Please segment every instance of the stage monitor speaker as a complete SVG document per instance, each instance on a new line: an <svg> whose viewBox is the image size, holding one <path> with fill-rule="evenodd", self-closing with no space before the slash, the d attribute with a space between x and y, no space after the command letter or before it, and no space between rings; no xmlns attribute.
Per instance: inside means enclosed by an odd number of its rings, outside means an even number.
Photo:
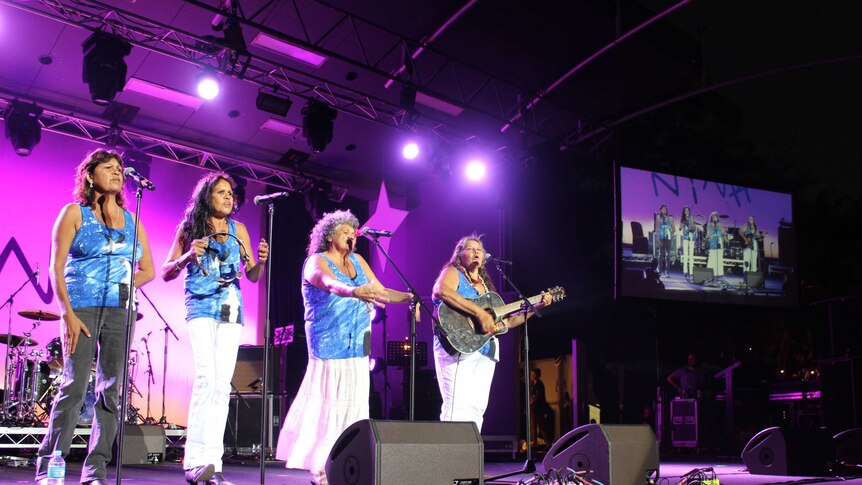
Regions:
<svg viewBox="0 0 862 485"><path fill-rule="evenodd" d="M603 483L618 484L627 484L644 483L649 476L656 476L659 468L658 443L655 435L649 425L610 425L588 424L570 431L551 446L544 458L543 465L546 471L550 469L560 470L569 467L576 471L592 471L592 476Z"/></svg>
<svg viewBox="0 0 862 485"><path fill-rule="evenodd" d="M484 444L474 422L441 422L362 420L348 427L334 443L324 470L331 485L398 485L411 484L434 485L483 485L484 456Z"/></svg>
<svg viewBox="0 0 862 485"><path fill-rule="evenodd" d="M763 287L764 283L764 276L762 272L752 272L748 271L750 272L745 272L745 281L747 281L747 286L750 288L759 288Z"/></svg>
<svg viewBox="0 0 862 485"><path fill-rule="evenodd" d="M233 394L229 401L227 425L225 429L223 441L226 449L232 449L235 455L248 456L259 454L261 441L260 424L260 417L262 412L260 395L241 395ZM282 421L287 411L287 396L279 395L269 395L268 412L268 430L266 450L268 455L274 453L274 445L277 441Z"/></svg>
<svg viewBox="0 0 862 485"><path fill-rule="evenodd" d="M692 282L696 284L701 284L707 281L712 280L714 276L714 272L712 268L698 267L693 267Z"/></svg>
<svg viewBox="0 0 862 485"><path fill-rule="evenodd" d="M166 450L166 436L164 428L158 425L135 425L125 424L122 459L123 465L158 464L164 462ZM113 447L113 463L117 457L117 444L115 440Z"/></svg>
<svg viewBox="0 0 862 485"><path fill-rule="evenodd" d="M862 428L852 428L841 432L833 436L833 441L835 448L835 458L838 463L844 463L851 466L857 466L862 464Z"/></svg>
<svg viewBox="0 0 862 485"><path fill-rule="evenodd" d="M825 428L799 429L780 427L769 427L758 433L747 443L742 452L742 458L750 474L767 475L825 476L830 475L830 469L835 457L835 451L831 435Z"/></svg>

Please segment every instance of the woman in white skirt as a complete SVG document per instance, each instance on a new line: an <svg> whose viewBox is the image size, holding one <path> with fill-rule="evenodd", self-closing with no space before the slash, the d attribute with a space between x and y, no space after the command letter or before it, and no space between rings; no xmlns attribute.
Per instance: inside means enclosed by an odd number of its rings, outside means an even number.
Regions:
<svg viewBox="0 0 862 485"><path fill-rule="evenodd" d="M302 291L305 309L305 327L309 357L306 373L279 435L276 458L286 461L286 468L306 469L312 472L312 484L328 484L323 467L334 442L349 425L369 417L369 360L372 305L382 306L386 303L402 303L411 300L411 294L385 288L378 281L365 260L354 252L358 220L349 210L324 214L312 230L303 269Z"/></svg>

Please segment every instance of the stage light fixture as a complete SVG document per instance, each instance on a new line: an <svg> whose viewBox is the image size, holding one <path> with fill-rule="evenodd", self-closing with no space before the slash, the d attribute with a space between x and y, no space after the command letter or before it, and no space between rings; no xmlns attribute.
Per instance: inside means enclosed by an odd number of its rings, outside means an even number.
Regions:
<svg viewBox="0 0 862 485"><path fill-rule="evenodd" d="M410 142L403 146L402 153L403 157L408 160L414 160L419 156L420 152L420 148L418 144L414 142Z"/></svg>
<svg viewBox="0 0 862 485"><path fill-rule="evenodd" d="M9 104L3 114L5 129L5 135L11 142L16 154L20 156L29 156L35 146L39 143L41 136L41 126L39 122L39 118L43 112L42 108L34 104L21 102L16 100Z"/></svg>
<svg viewBox="0 0 862 485"><path fill-rule="evenodd" d="M337 115L337 111L325 103L315 99L311 99L302 110L303 124L302 133L314 153L321 153L332 140L334 127L333 122Z"/></svg>
<svg viewBox="0 0 862 485"><path fill-rule="evenodd" d="M467 179L474 182L478 182L484 179L487 173L487 169L485 163L480 160L472 160L466 165L465 170L465 175Z"/></svg>
<svg viewBox="0 0 862 485"><path fill-rule="evenodd" d="M262 91L259 91L256 100L256 107L260 110L281 116L286 116L289 110L292 105L292 101L288 98L266 93Z"/></svg>
<svg viewBox="0 0 862 485"><path fill-rule="evenodd" d="M108 105L113 101L117 93L123 90L126 80L127 66L123 58L131 53L131 45L120 37L100 31L96 31L82 45L84 54L83 63L83 82L88 84L92 101L98 105Z"/></svg>
<svg viewBox="0 0 862 485"><path fill-rule="evenodd" d="M218 96L220 88L218 79L213 71L209 69L206 69L197 76L197 92L200 97L206 100L211 100Z"/></svg>

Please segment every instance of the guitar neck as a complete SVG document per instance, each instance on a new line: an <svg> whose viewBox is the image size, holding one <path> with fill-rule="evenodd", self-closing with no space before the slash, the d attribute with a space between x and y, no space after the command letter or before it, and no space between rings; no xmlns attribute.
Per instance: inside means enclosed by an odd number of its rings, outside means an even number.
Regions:
<svg viewBox="0 0 862 485"><path fill-rule="evenodd" d="M502 318L521 309L523 305L523 300L518 300L518 301L505 305L493 309L495 313L498 317ZM534 305L543 299L541 294L526 299L532 305Z"/></svg>

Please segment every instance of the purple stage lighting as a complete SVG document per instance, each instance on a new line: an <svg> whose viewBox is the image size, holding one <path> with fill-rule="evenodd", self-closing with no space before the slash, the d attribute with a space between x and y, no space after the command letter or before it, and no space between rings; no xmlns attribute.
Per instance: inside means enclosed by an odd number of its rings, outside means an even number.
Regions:
<svg viewBox="0 0 862 485"><path fill-rule="evenodd" d="M213 100L219 93L219 84L215 75L210 72L205 72L197 77L197 92L200 97L207 100Z"/></svg>
<svg viewBox="0 0 862 485"><path fill-rule="evenodd" d="M484 179L487 171L486 166L484 162L479 160L474 160L469 162L466 166L465 171L465 175L467 179L474 182L478 182Z"/></svg>
<svg viewBox="0 0 862 485"><path fill-rule="evenodd" d="M414 142L410 142L405 145L402 150L402 154L405 159L409 160L413 160L417 158L420 153L420 149L418 145Z"/></svg>

